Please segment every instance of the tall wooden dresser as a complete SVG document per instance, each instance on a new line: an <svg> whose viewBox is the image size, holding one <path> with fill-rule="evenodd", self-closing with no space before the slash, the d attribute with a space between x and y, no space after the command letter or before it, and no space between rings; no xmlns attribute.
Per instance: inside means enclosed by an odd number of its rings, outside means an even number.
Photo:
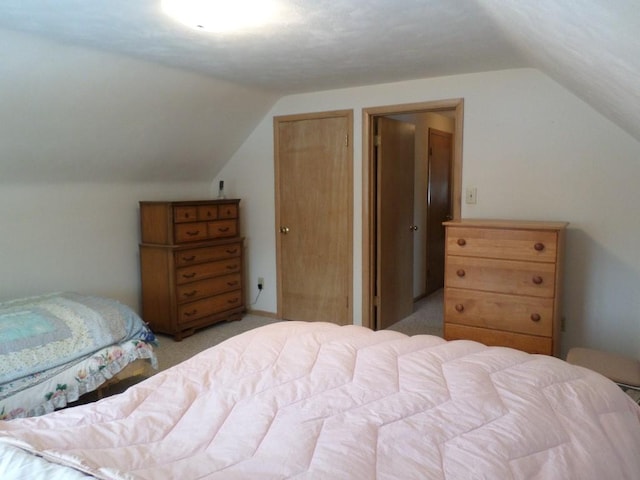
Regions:
<svg viewBox="0 0 640 480"><path fill-rule="evenodd" d="M444 309L444 335L447 340L458 339L475 340L485 344L507 346L529 352L560 356L561 313L560 309L564 239L567 222L535 222L484 220L445 221L446 243Z"/></svg>
<svg viewBox="0 0 640 480"><path fill-rule="evenodd" d="M178 341L198 329L220 321L240 319L245 309L243 271L243 240L239 235L239 200L235 199L223 200L157 202L140 202L141 243L140 248L143 317L155 332L170 334Z"/></svg>

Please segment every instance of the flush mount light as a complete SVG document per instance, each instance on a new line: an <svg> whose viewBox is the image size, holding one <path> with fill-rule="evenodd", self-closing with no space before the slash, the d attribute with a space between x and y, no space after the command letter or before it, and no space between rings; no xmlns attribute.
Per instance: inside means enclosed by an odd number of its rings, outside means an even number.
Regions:
<svg viewBox="0 0 640 480"><path fill-rule="evenodd" d="M276 20L279 8L277 1L273 0L162 0L162 8L165 13L188 26L214 32L226 32L241 31L266 25Z"/></svg>

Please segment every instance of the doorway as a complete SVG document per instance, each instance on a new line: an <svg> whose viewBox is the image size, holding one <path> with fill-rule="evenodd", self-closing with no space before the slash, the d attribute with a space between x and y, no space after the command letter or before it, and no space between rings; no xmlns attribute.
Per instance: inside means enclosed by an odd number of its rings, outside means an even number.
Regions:
<svg viewBox="0 0 640 480"><path fill-rule="evenodd" d="M393 291L380 288L380 251L379 247L380 233L378 228L379 204L393 204L394 198L385 196L384 192L380 193L378 188L379 174L377 162L378 154L376 143L377 126L379 118L405 119L411 116L431 114L444 114L452 118L453 130L451 137L451 160L448 174L451 186L449 208L453 219L460 219L461 201L462 139L463 113L463 98L432 102L369 108L363 110L363 263L363 287L362 324L375 329L385 327L388 322L380 318L380 305L394 301L384 296L395 295ZM415 218L414 229L421 220L426 231L427 227L426 214L423 222L421 218ZM424 285L426 293L426 260L422 269L425 279ZM423 179L425 192L427 187L427 174ZM428 135L424 128L424 136Z"/></svg>

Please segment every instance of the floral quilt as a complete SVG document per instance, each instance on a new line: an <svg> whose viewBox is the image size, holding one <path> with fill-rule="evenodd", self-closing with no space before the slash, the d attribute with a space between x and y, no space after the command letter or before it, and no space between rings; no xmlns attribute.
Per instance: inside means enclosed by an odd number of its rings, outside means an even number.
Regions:
<svg viewBox="0 0 640 480"><path fill-rule="evenodd" d="M138 315L123 304L106 298L86 296L73 293L57 293L0 303L0 420L44 414L64 406L69 402L77 400L80 395L94 390L133 361L140 358L149 359L155 367L156 361L152 345L156 338Z"/></svg>

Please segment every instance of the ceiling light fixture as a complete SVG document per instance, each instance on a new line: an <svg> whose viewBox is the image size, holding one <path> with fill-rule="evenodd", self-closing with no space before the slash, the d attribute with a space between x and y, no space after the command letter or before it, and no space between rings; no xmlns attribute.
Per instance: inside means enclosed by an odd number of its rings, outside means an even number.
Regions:
<svg viewBox="0 0 640 480"><path fill-rule="evenodd" d="M279 6L276 0L162 0L162 8L165 13L182 23L192 27L214 32L234 32L263 26L276 20L279 12Z"/></svg>

